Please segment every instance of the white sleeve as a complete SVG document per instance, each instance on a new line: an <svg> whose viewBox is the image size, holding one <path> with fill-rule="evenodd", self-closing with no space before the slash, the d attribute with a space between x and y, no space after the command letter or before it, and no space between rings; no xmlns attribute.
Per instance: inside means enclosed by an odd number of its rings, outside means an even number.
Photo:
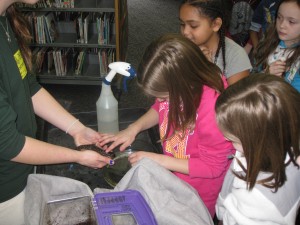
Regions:
<svg viewBox="0 0 300 225"><path fill-rule="evenodd" d="M278 210L274 204L263 195L260 191L255 188L249 191L245 188L240 187L240 183L246 183L242 181L236 177L234 186L239 186L239 188L234 188L231 193L226 196L226 199L220 199L220 201L223 201L224 210L219 212L222 213L223 225L232 225L236 224L243 225L272 225L285 224L285 220Z"/></svg>

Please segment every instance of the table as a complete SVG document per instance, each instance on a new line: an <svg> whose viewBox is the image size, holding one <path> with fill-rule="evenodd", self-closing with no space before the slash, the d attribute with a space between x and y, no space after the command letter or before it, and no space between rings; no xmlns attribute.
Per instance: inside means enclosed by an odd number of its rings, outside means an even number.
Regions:
<svg viewBox="0 0 300 225"><path fill-rule="evenodd" d="M103 176L103 169L97 169L97 170L83 166L78 164L73 163L71 164L59 164L42 166L38 166L37 172L47 174L60 176L67 177L81 181L89 185L92 190L97 187L104 188L113 188L105 180ZM159 138L158 125L142 132L138 134L135 140L132 145L132 149L137 150L141 150L153 152L158 153L162 153L162 149L161 144L156 142L160 139ZM44 141L54 144L71 148L75 149L75 145L72 137L68 135L64 132L48 123L45 123L43 127L43 132L42 136ZM147 111L143 108L124 108L119 110L119 124L120 130L125 129L129 125L136 120ZM91 128L97 130L97 115L95 110L90 112L85 112L73 113L74 116L79 119L82 123Z"/></svg>

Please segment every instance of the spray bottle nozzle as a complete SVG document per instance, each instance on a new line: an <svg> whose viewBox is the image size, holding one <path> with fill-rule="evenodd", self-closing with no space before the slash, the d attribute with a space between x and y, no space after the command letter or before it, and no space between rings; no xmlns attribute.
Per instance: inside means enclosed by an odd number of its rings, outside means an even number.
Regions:
<svg viewBox="0 0 300 225"><path fill-rule="evenodd" d="M107 76L104 78L103 82L109 86L112 80L116 74L117 73L121 74L122 75L127 77L134 76L135 72L132 71L134 71L129 63L123 62L114 62L109 64L109 68L111 69Z"/></svg>

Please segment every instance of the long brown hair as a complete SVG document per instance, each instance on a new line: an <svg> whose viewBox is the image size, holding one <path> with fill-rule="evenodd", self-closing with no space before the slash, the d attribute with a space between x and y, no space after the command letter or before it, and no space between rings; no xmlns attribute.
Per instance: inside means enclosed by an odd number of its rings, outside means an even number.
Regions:
<svg viewBox="0 0 300 225"><path fill-rule="evenodd" d="M277 31L276 26L276 22L278 15L278 10L280 7L282 3L293 2L297 3L297 4L300 9L300 0L282 0L279 5L276 14L275 18L275 22L269 26L265 34L263 39L259 43L257 47L254 51L255 66L258 67L258 66L262 66L262 70L263 69L267 68L268 64L268 56L275 51L280 41ZM299 58L300 54L300 45L296 45L298 46L291 47L288 49L294 50L291 57L287 59L286 64L287 69L289 67Z"/></svg>
<svg viewBox="0 0 300 225"><path fill-rule="evenodd" d="M222 3L225 1L221 0L184 0L180 7L183 5L189 5L195 7L198 11L201 16L207 17L210 21L214 21L215 19L219 18L222 20L222 24L218 32L219 36L219 41L217 50L215 56L217 58L221 49L222 49L223 69L223 74L226 70L226 57L225 50L226 52L225 40L226 24L227 22L225 18L226 18L226 10L224 10L225 3Z"/></svg>
<svg viewBox="0 0 300 225"><path fill-rule="evenodd" d="M296 159L300 154L300 112L299 108L300 104L300 95L295 89L282 79L275 76L264 74L254 74L231 86L222 93L217 100L216 107L217 122L221 130L226 134L232 135L240 140L242 145L247 164L247 168L242 167L246 175L234 173L237 176L246 181L250 190L258 183L270 188L274 188L275 192L283 185L286 180L285 168L290 162L299 167L296 163ZM260 172L267 172L271 175L264 179L257 181L257 177ZM287 164L285 161L287 154L291 158Z"/></svg>
<svg viewBox="0 0 300 225"><path fill-rule="evenodd" d="M32 69L32 53L29 45L30 41L31 43L32 37L28 28L30 26L29 25L27 21L24 17L22 13L19 12L14 4L13 3L6 11L6 15L9 21L17 39L21 52L28 70L31 71Z"/></svg>
<svg viewBox="0 0 300 225"><path fill-rule="evenodd" d="M200 102L204 85L214 88L218 93L224 90L220 69L214 64L208 61L199 48L191 41L179 34L166 34L151 43L146 49L139 66L137 74L137 80L139 85L146 94L156 97L160 94L168 94L169 98L169 112L168 116L169 122L165 138L168 136L171 127L176 131L185 131L194 126L196 118L196 112Z"/></svg>

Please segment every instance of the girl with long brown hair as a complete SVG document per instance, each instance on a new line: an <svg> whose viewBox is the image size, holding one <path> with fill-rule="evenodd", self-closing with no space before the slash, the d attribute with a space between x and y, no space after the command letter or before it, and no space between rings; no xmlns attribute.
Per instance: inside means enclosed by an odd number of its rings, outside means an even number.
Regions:
<svg viewBox="0 0 300 225"><path fill-rule="evenodd" d="M300 112L299 108L300 102L300 94L291 86L282 79L278 77L265 74L253 74L228 88L217 100L216 107L217 122L225 137L233 142L233 145L237 151L230 169L227 173L217 204L217 215L224 225L247 224L295 224L295 220L300 201Z"/></svg>
<svg viewBox="0 0 300 225"><path fill-rule="evenodd" d="M274 24L270 26L265 35L265 37L259 44L254 54L256 71L259 72L263 71L267 73L281 77L289 83L300 92L300 0L284 0L280 2L278 10L276 14L276 19Z"/></svg>
<svg viewBox="0 0 300 225"><path fill-rule="evenodd" d="M129 156L130 163L134 164L144 157L154 160L167 169L173 171L176 176L188 183L196 189L213 217L215 213L215 205L218 194L221 188L224 176L231 161L228 156L235 151L230 142L224 139L216 124L214 106L217 98L227 85L226 80L222 75L220 69L214 64L208 61L199 48L191 41L179 34L167 34L152 42L146 49L137 73L138 84L145 93L156 98L156 101L149 111L126 129L114 136L108 135L101 144L114 141L107 151L121 144L120 150L123 150L132 143L139 132L159 124L160 136L164 154L140 151Z"/></svg>

